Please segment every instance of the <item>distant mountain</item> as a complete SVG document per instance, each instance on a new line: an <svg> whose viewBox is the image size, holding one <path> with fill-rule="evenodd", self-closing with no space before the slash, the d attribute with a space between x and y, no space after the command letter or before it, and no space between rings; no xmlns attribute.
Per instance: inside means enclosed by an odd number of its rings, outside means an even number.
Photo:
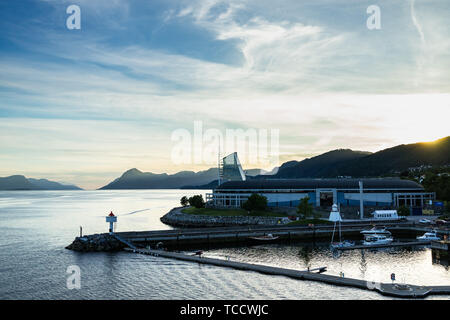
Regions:
<svg viewBox="0 0 450 320"><path fill-rule="evenodd" d="M354 151L347 149L341 149L328 152L318 156L300 161L290 161L285 163L280 166L275 174L271 175L258 176L254 178L262 178L266 179L273 178L305 178L338 176L340 172L336 171L336 167L339 163L356 160L370 155L370 152Z"/></svg>
<svg viewBox="0 0 450 320"><path fill-rule="evenodd" d="M22 175L14 175L7 177L0 177L0 190L80 190L82 189L74 185L67 185L56 182L50 181L46 179L39 179L27 178Z"/></svg>
<svg viewBox="0 0 450 320"><path fill-rule="evenodd" d="M376 176L396 174L409 168L424 166L441 166L450 164L450 136L432 142L401 145L391 148L379 151L365 157L338 164L334 171L341 175L349 175L357 177L368 176Z"/></svg>
<svg viewBox="0 0 450 320"><path fill-rule="evenodd" d="M60 183L52 181L45 179L38 179L28 178L28 180L31 184L35 185L41 189L48 190L83 190L77 186L73 185Z"/></svg>
<svg viewBox="0 0 450 320"><path fill-rule="evenodd" d="M198 172L188 171L182 171L171 175L166 173L158 174L147 172L142 172L135 168L129 170L122 174L123 175L100 189L177 189L185 185L192 184L200 185L208 183L217 178L217 168L213 168L203 171Z"/></svg>
<svg viewBox="0 0 450 320"><path fill-rule="evenodd" d="M218 185L218 179L217 179L215 180L214 180L209 183L201 185L189 185L183 186L179 189L193 189L204 190L208 190L215 189Z"/></svg>

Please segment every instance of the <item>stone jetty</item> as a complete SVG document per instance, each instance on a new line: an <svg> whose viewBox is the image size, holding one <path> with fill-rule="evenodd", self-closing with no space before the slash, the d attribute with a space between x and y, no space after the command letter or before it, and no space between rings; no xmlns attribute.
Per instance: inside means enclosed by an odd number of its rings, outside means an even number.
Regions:
<svg viewBox="0 0 450 320"><path fill-rule="evenodd" d="M270 226L282 225L291 222L287 217L274 217L252 216L217 216L199 215L187 214L182 212L183 207L178 207L173 209L168 213L159 219L165 224L177 227L219 227L263 225Z"/></svg>
<svg viewBox="0 0 450 320"><path fill-rule="evenodd" d="M113 236L108 234L95 234L82 237L76 237L74 241L69 245L65 248L70 250L82 252L113 252L121 250L127 246Z"/></svg>

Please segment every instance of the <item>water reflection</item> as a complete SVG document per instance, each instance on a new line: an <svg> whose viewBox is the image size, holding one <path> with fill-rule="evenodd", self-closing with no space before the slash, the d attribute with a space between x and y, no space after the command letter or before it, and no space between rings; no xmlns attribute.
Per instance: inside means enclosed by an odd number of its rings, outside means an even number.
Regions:
<svg viewBox="0 0 450 320"><path fill-rule="evenodd" d="M298 256L299 256L301 260L303 260L305 268L310 268L311 266L311 254L312 250L310 247L304 246L303 248L302 246L298 252Z"/></svg>
<svg viewBox="0 0 450 320"><path fill-rule="evenodd" d="M390 273L396 273L399 280L418 285L450 285L450 273L444 261L439 264L444 264L444 268L436 268L436 264L432 263L431 249L399 248L391 248L348 250L344 251L336 250L330 250L328 243L322 243L314 247L310 245L292 243L288 245L275 244L265 245L263 251L256 246L247 249L245 255L236 254L240 251L236 248L220 249L213 249L207 252L207 256L216 257L224 257L231 254L235 260L245 262L270 265L280 267L301 270L306 268L327 267L327 274L340 276L341 272L347 277L371 281L390 282ZM434 259L437 264L439 259Z"/></svg>
<svg viewBox="0 0 450 320"><path fill-rule="evenodd" d="M443 256L442 252L438 251L440 250L434 250L433 248L432 253L432 264L435 265L439 265L444 267L447 272L449 269L449 260L447 255Z"/></svg>
<svg viewBox="0 0 450 320"><path fill-rule="evenodd" d="M365 255L365 250L361 249L363 250L360 250L361 254L361 260L360 264L361 278L365 278L365 276L367 269L367 263Z"/></svg>

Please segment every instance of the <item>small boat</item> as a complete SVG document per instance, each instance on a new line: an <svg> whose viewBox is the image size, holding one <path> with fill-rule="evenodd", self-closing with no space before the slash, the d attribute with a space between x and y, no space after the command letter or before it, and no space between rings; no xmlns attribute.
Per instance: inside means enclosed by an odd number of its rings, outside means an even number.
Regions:
<svg viewBox="0 0 450 320"><path fill-rule="evenodd" d="M347 240L343 240L345 241L331 243L331 248L333 249L347 247L351 247L355 245L355 242Z"/></svg>
<svg viewBox="0 0 450 320"><path fill-rule="evenodd" d="M248 238L255 240L266 241L275 240L279 238L278 236L273 236L272 234L268 234L263 236L250 237Z"/></svg>
<svg viewBox="0 0 450 320"><path fill-rule="evenodd" d="M369 235L371 236L366 236L363 242L363 245L367 245L369 246L371 245L386 244L390 243L394 240L393 239L392 237L388 237L384 235Z"/></svg>
<svg viewBox="0 0 450 320"><path fill-rule="evenodd" d="M437 232L434 229L433 231L424 233L425 234L421 236L417 236L416 239L422 241L429 241L433 240L437 241L441 240L441 238L437 236Z"/></svg>
<svg viewBox="0 0 450 320"><path fill-rule="evenodd" d="M390 236L391 234L392 233L385 228L387 227L378 227L374 226L374 227L368 230L364 230L360 232L361 234L368 235L385 235Z"/></svg>

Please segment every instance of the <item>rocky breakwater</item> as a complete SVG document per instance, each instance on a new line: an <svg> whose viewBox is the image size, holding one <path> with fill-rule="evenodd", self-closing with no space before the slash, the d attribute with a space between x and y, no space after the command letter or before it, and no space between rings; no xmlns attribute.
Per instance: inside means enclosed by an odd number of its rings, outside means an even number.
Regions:
<svg viewBox="0 0 450 320"><path fill-rule="evenodd" d="M187 214L182 212L183 207L178 207L173 209L168 213L159 219L165 224L177 227L218 227L235 226L258 225L269 225L269 226L286 224L291 221L286 217L276 217L254 216L217 216L199 215Z"/></svg>
<svg viewBox="0 0 450 320"><path fill-rule="evenodd" d="M74 241L70 245L65 248L67 249L82 252L105 252L119 251L123 249L127 245L125 245L114 237L108 234L96 234L80 237L76 237Z"/></svg>

